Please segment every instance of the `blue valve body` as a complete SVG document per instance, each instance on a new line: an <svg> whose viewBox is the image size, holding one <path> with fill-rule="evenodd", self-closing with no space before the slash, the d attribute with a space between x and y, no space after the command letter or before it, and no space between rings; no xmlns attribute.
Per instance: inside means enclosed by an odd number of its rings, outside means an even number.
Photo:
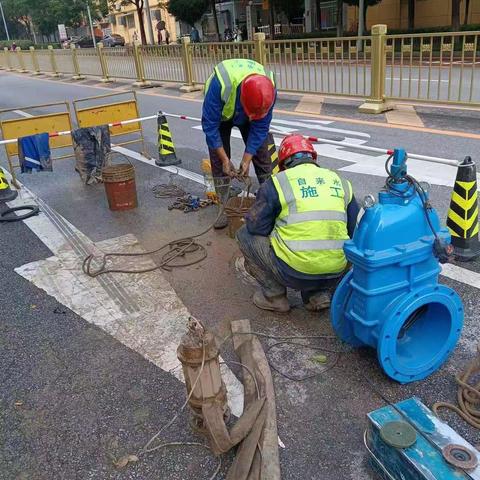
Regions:
<svg viewBox="0 0 480 480"><path fill-rule="evenodd" d="M423 379L439 368L453 351L460 336L463 324L463 305L457 293L448 287L437 283L441 268L433 250L435 237L427 221L424 206L418 193L409 182L400 180L406 175L405 151L395 151L391 172L394 179L388 190L379 193L378 203L365 210L353 238L345 243L344 250L352 268L343 279L336 291L332 302L331 315L333 327L342 340L354 346L368 346L376 349L380 365L388 376L402 383L406 383ZM438 237L446 243L450 243L450 234L447 228L442 228L436 210L429 209L428 214Z"/></svg>

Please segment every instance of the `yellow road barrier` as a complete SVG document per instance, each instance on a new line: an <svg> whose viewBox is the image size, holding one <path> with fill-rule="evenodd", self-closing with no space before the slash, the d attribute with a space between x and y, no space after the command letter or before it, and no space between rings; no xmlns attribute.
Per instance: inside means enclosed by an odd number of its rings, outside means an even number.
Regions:
<svg viewBox="0 0 480 480"><path fill-rule="evenodd" d="M74 110L79 127L90 127L110 124L110 133L112 137L120 137L127 136L129 137L115 144L122 146L137 143L141 143L143 149L142 154L148 158L151 158L146 148L142 126L140 122L136 122L123 125L119 123L123 121L135 119L140 117L139 113L136 93L133 91L128 91L85 98L73 101ZM123 96L128 98L126 100L114 101L114 100Z"/></svg>
<svg viewBox="0 0 480 480"><path fill-rule="evenodd" d="M42 133L48 133L66 131L72 131L72 126L70 112L70 108L68 102L59 102L55 103L30 106L12 109L0 110L0 129L4 140L15 139L31 135ZM15 187L19 188L14 169L20 166L13 163L13 158L18 156L18 143L11 143L5 145L9 168L12 178L12 182ZM49 142L51 150L72 147L72 140L71 135L63 135L58 137L52 136ZM25 112L32 111L31 116L18 118L5 118L9 113L10 115L18 109ZM54 160L69 158L73 156L73 152L52 158ZM48 113L36 114L36 111L43 111L47 109L61 110Z"/></svg>

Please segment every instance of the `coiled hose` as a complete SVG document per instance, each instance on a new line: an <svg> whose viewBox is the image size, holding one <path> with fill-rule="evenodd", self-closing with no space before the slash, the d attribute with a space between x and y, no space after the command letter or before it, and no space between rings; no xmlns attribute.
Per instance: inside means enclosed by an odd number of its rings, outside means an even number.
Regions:
<svg viewBox="0 0 480 480"><path fill-rule="evenodd" d="M477 356L468 366L463 372L455 377L458 385L457 397L458 405L445 402L437 402L432 407L433 412L439 417L438 410L447 409L453 411L463 418L468 424L480 430L480 380L478 380L480 373L480 344L477 350ZM473 379L477 379L477 383L473 384L471 383Z"/></svg>
<svg viewBox="0 0 480 480"><path fill-rule="evenodd" d="M92 263L95 257L92 253L83 260L82 269L85 274L93 278L109 273L141 274L151 272L160 269L170 271L174 268L190 266L198 263L206 259L208 255L206 248L195 240L203 236L213 229L216 222L223 215L226 210L226 204L229 196L227 193L225 203L220 203L218 214L214 222L209 225L206 229L197 234L167 242L156 249L150 251L137 253L124 253L116 252L104 254L99 260L101 265L96 269L93 268ZM163 253L159 263L153 266L148 268L127 270L123 268L107 268L107 261L115 257L142 257ZM232 215L244 216L248 210L241 205L240 208L235 208L234 211L228 211ZM247 192L250 192L251 180L249 177L235 177L240 181L247 185ZM186 256L196 254L194 259L189 260ZM228 194L232 185L229 177L228 186Z"/></svg>

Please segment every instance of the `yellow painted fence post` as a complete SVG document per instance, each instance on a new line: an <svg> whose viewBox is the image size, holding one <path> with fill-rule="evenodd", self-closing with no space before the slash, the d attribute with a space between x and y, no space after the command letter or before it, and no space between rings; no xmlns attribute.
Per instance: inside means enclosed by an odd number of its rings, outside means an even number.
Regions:
<svg viewBox="0 0 480 480"><path fill-rule="evenodd" d="M74 73L73 77L72 75L72 80L76 81L85 79L85 78L81 73L77 55L77 50L75 44L72 43L70 46L71 50L71 54Z"/></svg>
<svg viewBox="0 0 480 480"><path fill-rule="evenodd" d="M25 64L23 56L23 54L20 47L16 47L16 55L17 53L19 67L18 72L22 73L26 73L27 71L26 67L25 69Z"/></svg>
<svg viewBox="0 0 480 480"><path fill-rule="evenodd" d="M202 89L201 85L196 85L194 80L193 65L193 52L190 37L182 37L181 42L181 46L182 58L184 73L184 83L179 89L184 92L189 92L198 91Z"/></svg>
<svg viewBox="0 0 480 480"><path fill-rule="evenodd" d="M15 70L12 68L10 54L11 53L8 47L4 47L4 51L6 63L7 69L9 71Z"/></svg>
<svg viewBox="0 0 480 480"><path fill-rule="evenodd" d="M33 75L41 75L41 73L37 56L35 48L32 46L29 47L29 48L31 56L33 69Z"/></svg>
<svg viewBox="0 0 480 480"><path fill-rule="evenodd" d="M134 57L134 61L136 72L137 78L133 85L134 87L139 88L146 88L151 86L150 82L146 81L145 76L145 72L142 53L141 47L136 43L134 43L133 51Z"/></svg>
<svg viewBox="0 0 480 480"><path fill-rule="evenodd" d="M264 66L266 66L267 60L265 41L266 37L264 32L258 32L254 34L255 52L255 60Z"/></svg>
<svg viewBox="0 0 480 480"><path fill-rule="evenodd" d="M102 73L101 83L109 83L113 81L109 78L108 65L105 57L103 51L104 45L100 41L97 45L97 55L98 55Z"/></svg>
<svg viewBox="0 0 480 480"><path fill-rule="evenodd" d="M55 52L53 46L49 45L48 48L50 55L51 65L53 74L51 75L54 77L60 77L63 75L58 72L58 69L55 56Z"/></svg>
<svg viewBox="0 0 480 480"><path fill-rule="evenodd" d="M387 26L382 24L372 26L371 33L371 96L359 108L359 112L376 114L381 113L389 109L385 100L385 86L386 64L386 51L385 53Z"/></svg>

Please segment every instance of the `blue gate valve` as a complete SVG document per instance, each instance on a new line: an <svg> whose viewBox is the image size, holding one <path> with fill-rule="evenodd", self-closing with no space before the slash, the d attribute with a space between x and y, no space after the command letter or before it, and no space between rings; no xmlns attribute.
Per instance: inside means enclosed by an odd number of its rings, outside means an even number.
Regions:
<svg viewBox="0 0 480 480"><path fill-rule="evenodd" d="M352 240L345 242L344 251L352 267L339 284L332 301L331 316L333 328L342 340L356 347L368 346L376 349L379 363L388 376L401 383L407 383L423 379L441 367L453 351L459 339L463 325L464 312L462 303L457 293L449 287L437 283L440 270L438 246L450 247L450 234L448 229L441 227L438 215L428 202L428 191L407 174L406 152L400 148L392 152L393 161L390 167L387 160L388 179L384 190L378 194L378 204L372 196L366 197L364 204L364 214L357 227Z"/></svg>

